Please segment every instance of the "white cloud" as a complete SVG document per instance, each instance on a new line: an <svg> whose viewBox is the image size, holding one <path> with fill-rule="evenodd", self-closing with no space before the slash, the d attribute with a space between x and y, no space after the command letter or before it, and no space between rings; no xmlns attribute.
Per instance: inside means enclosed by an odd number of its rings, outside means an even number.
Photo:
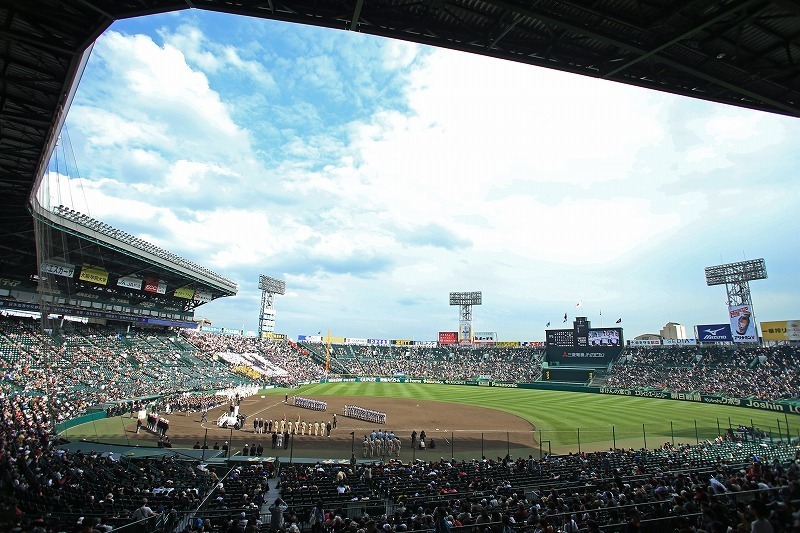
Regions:
<svg viewBox="0 0 800 533"><path fill-rule="evenodd" d="M758 182L717 184L715 172L745 174L762 170L754 150L767 150L797 175L789 145L797 127L771 116L710 106L684 120L681 99L635 88L467 54L308 28L289 31L280 24L258 37L271 56L209 38L199 22L160 29L161 45L152 36L108 32L96 45L97 71L89 71L70 118L83 136L89 179L82 181L93 215L122 227L153 228L143 233L157 244L232 277L241 275L242 302L225 304L226 319L235 307L258 303L248 285L259 271L287 278L286 317L294 317L290 333L317 331L324 322L337 322L345 335L368 336L399 327L398 314L433 333L456 318L446 303L447 290L485 290L485 316L512 317L481 328L504 331L503 338L540 338L541 330L530 325L556 318L579 296L590 307L640 309L651 331L663 318L641 301L691 301L696 296L675 272L694 260L690 250L744 209L767 220L770 206L784 214L797 199L797 187L771 191ZM238 313L253 324L258 309ZM653 281L658 273L677 278L669 283ZM385 76L403 90L386 89ZM274 92L259 89L273 80Z"/></svg>

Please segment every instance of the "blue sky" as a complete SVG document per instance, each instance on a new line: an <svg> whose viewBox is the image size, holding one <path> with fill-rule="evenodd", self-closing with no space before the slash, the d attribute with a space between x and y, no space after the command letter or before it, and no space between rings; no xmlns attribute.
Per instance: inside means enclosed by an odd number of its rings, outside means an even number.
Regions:
<svg viewBox="0 0 800 533"><path fill-rule="evenodd" d="M704 266L763 256L770 278L751 284L757 320L799 319L797 224L800 121L488 58L363 35L191 10L116 23L98 40L67 120L78 168L50 185L51 203L64 203L236 280L240 294L202 306L197 312L218 326L257 329L260 300L257 283L259 273L287 280L287 295L276 297L277 331L293 336L331 329L333 336L434 339L438 331L456 331L459 312L448 305L448 292L482 290L484 304L472 310L474 331L496 331L501 340L543 340L545 323L561 324L564 314L588 316L595 327L622 318L626 338L659 330L668 320L691 325L727 321L725 287L705 287Z"/></svg>

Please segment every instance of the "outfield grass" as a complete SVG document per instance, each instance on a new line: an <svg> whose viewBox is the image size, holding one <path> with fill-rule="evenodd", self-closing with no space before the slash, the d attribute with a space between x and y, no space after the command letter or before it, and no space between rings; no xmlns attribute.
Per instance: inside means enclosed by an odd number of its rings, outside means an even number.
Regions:
<svg viewBox="0 0 800 533"><path fill-rule="evenodd" d="M293 393L308 396L342 395L347 396L410 398L480 406L509 412L529 421L537 427L536 439L549 444L554 452L605 449L613 445L638 448L646 445L651 448L670 441L694 444L698 440L714 438L729 425L753 425L772 433L777 441L780 432L785 438L787 418L791 437L800 437L800 415L789 415L746 408L681 401L583 393L521 389L510 389L469 386L383 383L354 383L309 384ZM285 394L285 389L276 389L273 394Z"/></svg>

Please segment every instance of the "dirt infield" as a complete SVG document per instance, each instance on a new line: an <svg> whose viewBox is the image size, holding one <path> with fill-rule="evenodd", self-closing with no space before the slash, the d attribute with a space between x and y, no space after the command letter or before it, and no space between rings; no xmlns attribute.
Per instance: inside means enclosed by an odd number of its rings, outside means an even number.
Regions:
<svg viewBox="0 0 800 533"><path fill-rule="evenodd" d="M348 458L353 447L357 457L362 458L361 440L374 429L392 430L402 441L401 459L407 460L413 457L428 459L443 457L472 458L501 456L510 453L515 456L540 453L534 438L534 427L524 419L501 411L457 404L409 399L349 397L343 396L314 398L328 401L328 411L314 411L285 404L280 396L253 396L242 401L240 412L248 416L242 431L216 427L216 419L228 410L226 405L209 411L206 423L201 423L201 413L173 413L167 416L170 422L169 434L175 447L190 447L197 442L203 443L208 428L208 447L230 440L233 453L240 452L243 446L260 443L265 447L264 455L285 457ZM332 420L333 413L337 413L337 428L333 430L331 436L295 435L291 449L271 450L271 435L254 435L252 422L255 417L276 420L285 420L327 423ZM387 424L381 425L344 417L341 413L344 405L355 405L387 413ZM142 430L140 435L135 435L136 425L134 420L122 417L127 436L144 444L157 444L157 437ZM410 435L414 430L426 432L428 444L435 443L436 447L425 450L410 449Z"/></svg>

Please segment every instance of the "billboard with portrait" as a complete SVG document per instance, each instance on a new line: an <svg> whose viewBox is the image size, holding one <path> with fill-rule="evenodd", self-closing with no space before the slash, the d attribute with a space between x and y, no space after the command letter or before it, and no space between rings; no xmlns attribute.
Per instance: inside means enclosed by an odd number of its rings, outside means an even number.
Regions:
<svg viewBox="0 0 800 533"><path fill-rule="evenodd" d="M752 315L752 309L750 305L737 305L733 306L729 306L730 325L734 343L747 343L758 342L758 337L755 322Z"/></svg>

